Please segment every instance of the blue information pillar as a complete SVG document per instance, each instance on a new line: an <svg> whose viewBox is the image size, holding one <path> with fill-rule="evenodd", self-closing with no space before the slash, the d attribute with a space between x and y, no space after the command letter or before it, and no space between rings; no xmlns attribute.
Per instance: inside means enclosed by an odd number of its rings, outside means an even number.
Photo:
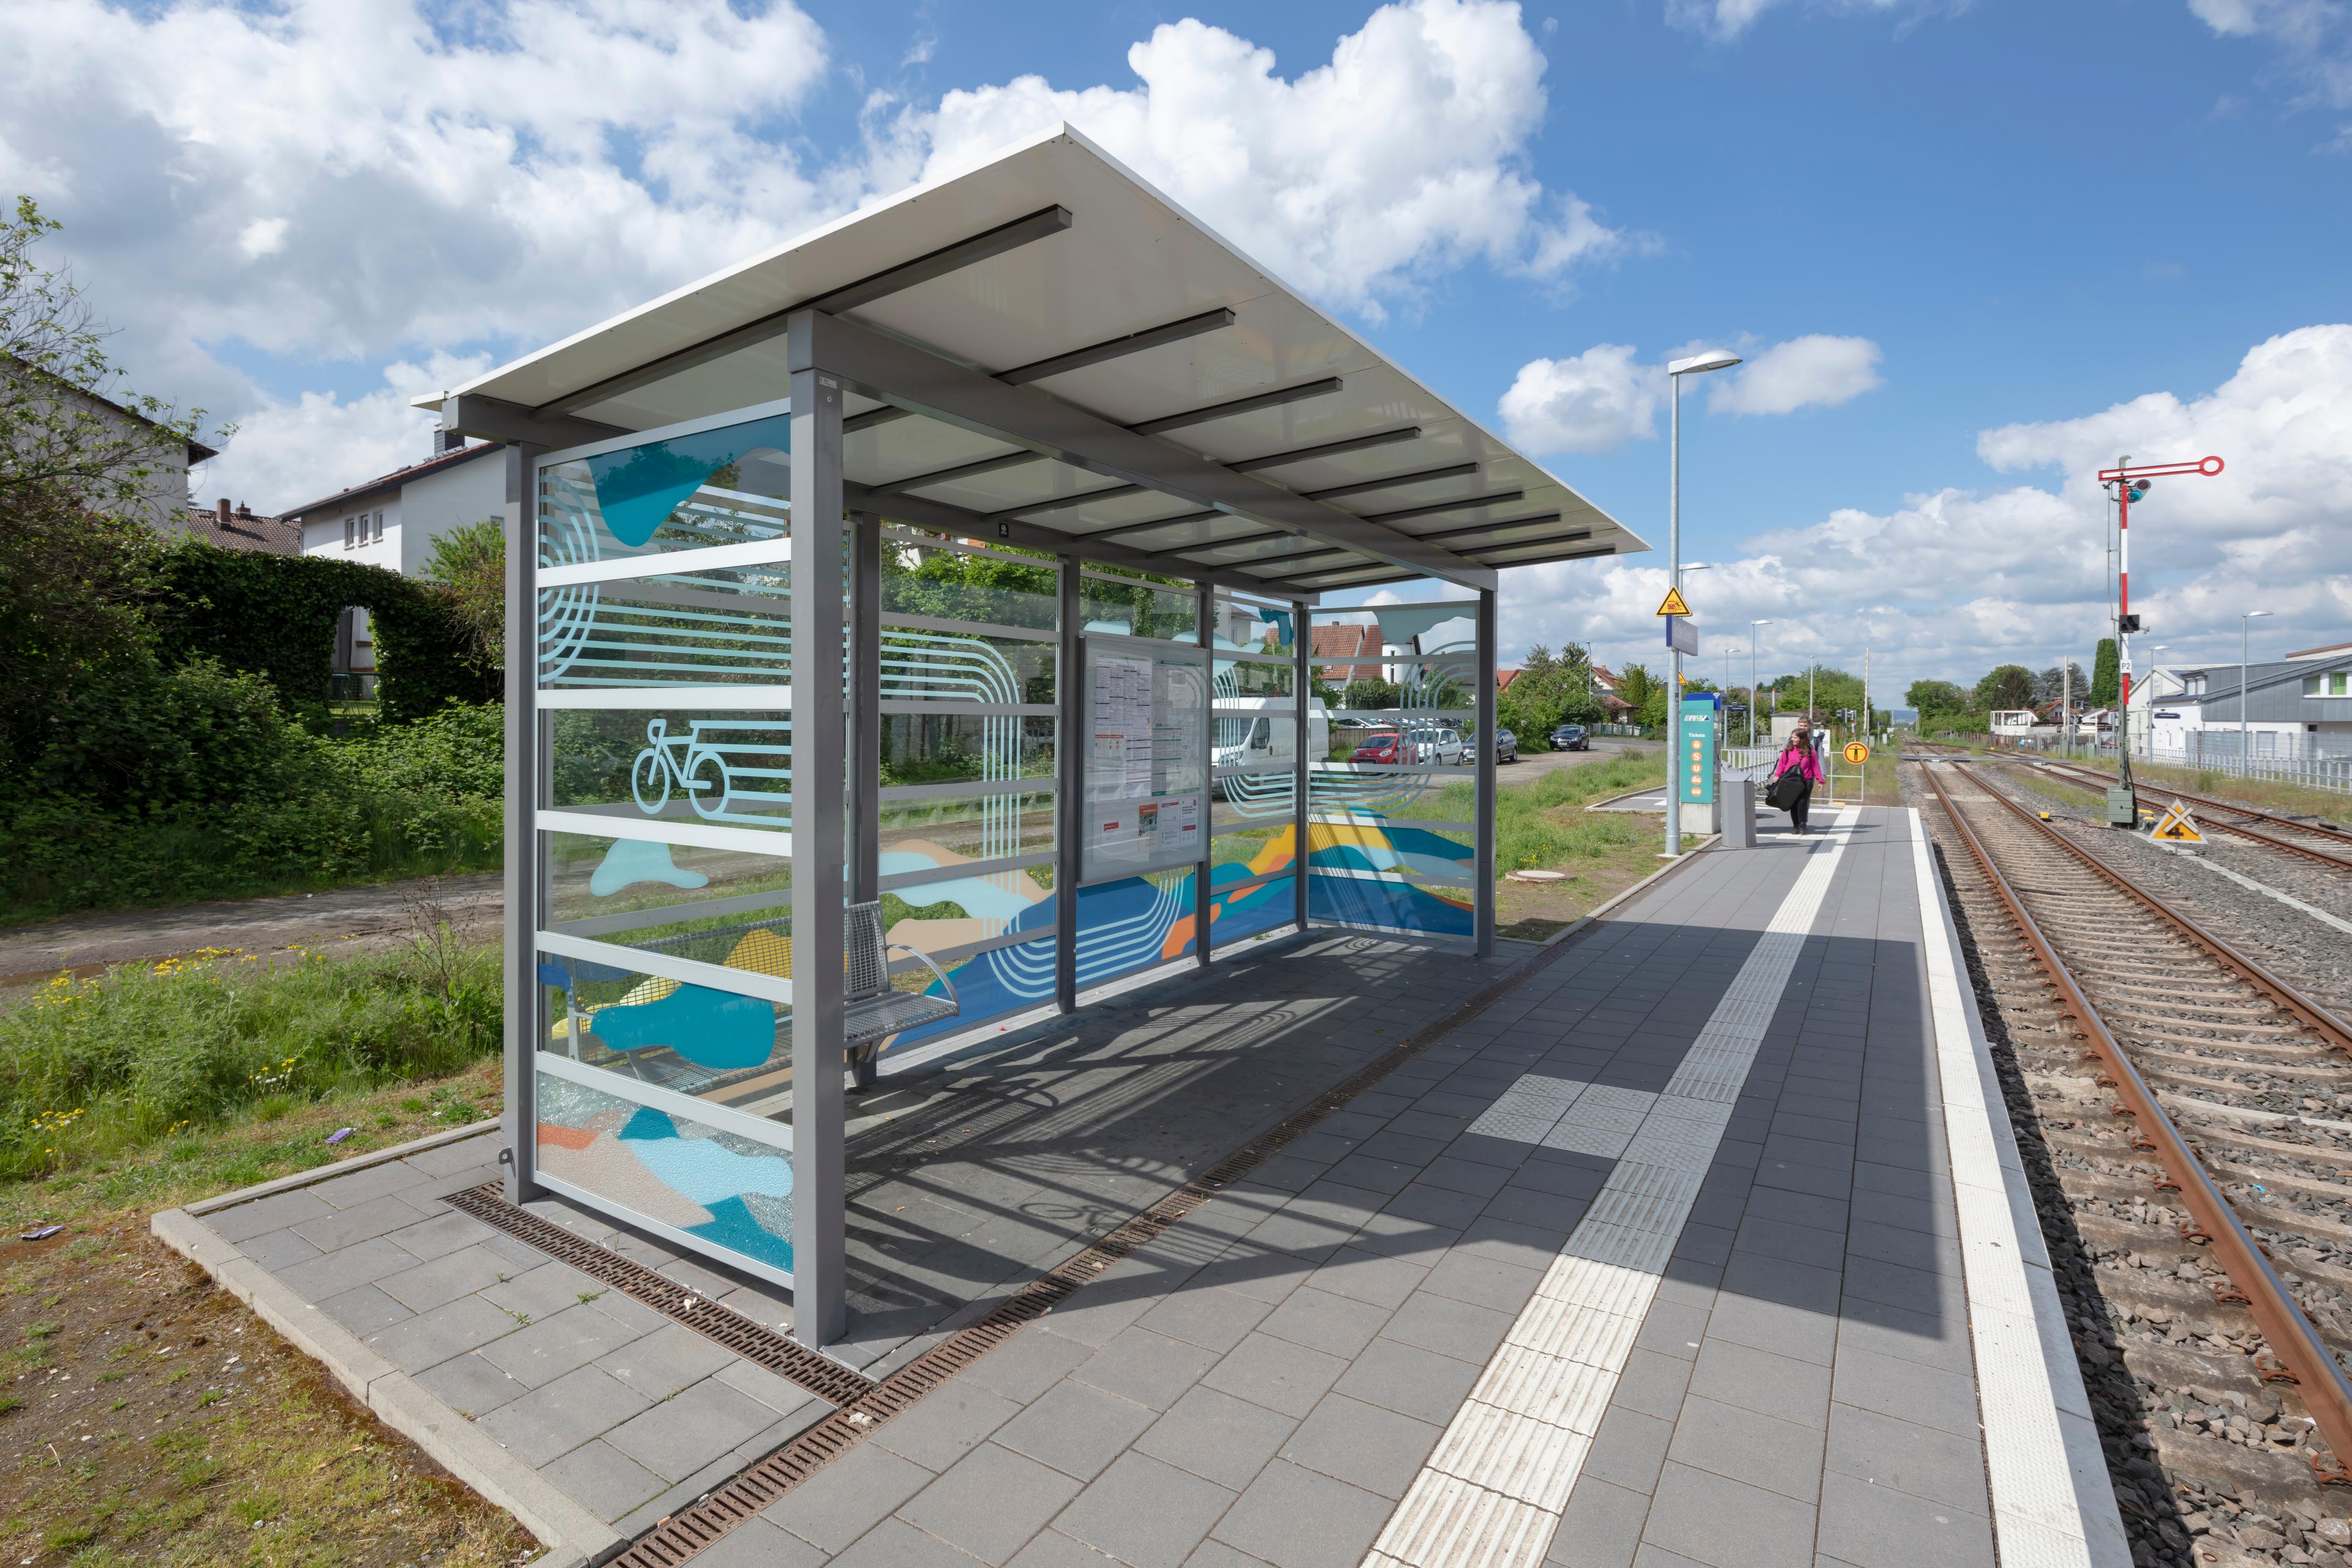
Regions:
<svg viewBox="0 0 2352 1568"><path fill-rule="evenodd" d="M1717 722L1720 696L1715 693L1686 693L1684 697L1677 740L1676 786L1685 805L1713 805L1717 799Z"/></svg>

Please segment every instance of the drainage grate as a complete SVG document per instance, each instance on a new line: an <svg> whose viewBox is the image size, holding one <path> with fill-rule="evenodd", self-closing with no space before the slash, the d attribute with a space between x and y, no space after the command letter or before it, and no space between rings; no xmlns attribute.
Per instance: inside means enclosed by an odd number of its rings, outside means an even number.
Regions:
<svg viewBox="0 0 2352 1568"><path fill-rule="evenodd" d="M445 1202L646 1305L745 1358L773 1372L836 1405L846 1405L871 1394L875 1382L821 1355L672 1279L507 1202L495 1182L451 1194Z"/></svg>
<svg viewBox="0 0 2352 1568"><path fill-rule="evenodd" d="M1047 1271L979 1321L958 1331L689 1507L660 1522L613 1561L614 1568L676 1568L711 1546L873 1431L1064 1301L1118 1260L1140 1247L1433 1043L1467 1022L1574 945L1565 942L1550 947L1367 1065L1203 1173L1108 1233L1093 1246Z"/></svg>

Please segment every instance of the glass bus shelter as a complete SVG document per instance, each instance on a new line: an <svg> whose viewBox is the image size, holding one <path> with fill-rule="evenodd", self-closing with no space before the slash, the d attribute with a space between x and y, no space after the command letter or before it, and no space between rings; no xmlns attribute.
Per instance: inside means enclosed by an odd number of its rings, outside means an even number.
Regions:
<svg viewBox="0 0 2352 1568"><path fill-rule="evenodd" d="M432 399L452 427L509 442L507 1154L510 1197L552 1192L793 1290L795 1336L815 1347L844 1331L845 1111L856 1085L1011 1014L1076 1007L1086 988L1160 967L1206 964L1217 947L1334 923L1492 949L1496 592L1503 567L1645 548L1638 539L1331 323L1066 126ZM1340 607L1331 595L1392 584L1418 602Z"/></svg>

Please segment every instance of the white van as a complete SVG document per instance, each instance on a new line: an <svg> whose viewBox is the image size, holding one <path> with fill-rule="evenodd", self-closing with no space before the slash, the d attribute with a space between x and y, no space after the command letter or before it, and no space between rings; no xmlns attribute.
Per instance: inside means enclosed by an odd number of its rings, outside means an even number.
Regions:
<svg viewBox="0 0 2352 1568"><path fill-rule="evenodd" d="M1296 729L1295 710L1290 697L1221 697L1216 698L1211 761L1213 770L1267 767L1294 762ZM1328 752L1330 719L1324 700L1311 699L1308 710L1308 757L1318 761ZM1219 795L1227 794L1220 784Z"/></svg>

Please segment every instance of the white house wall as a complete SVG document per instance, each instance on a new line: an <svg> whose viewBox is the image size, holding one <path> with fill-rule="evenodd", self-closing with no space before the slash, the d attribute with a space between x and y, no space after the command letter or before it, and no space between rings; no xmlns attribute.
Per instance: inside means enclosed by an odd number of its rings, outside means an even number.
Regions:
<svg viewBox="0 0 2352 1568"><path fill-rule="evenodd" d="M386 563L410 576L423 576L432 552L433 542L452 530L485 519L502 519L505 501L504 463L491 455L473 458L408 482L402 489L399 510L404 524L399 543L400 560Z"/></svg>

